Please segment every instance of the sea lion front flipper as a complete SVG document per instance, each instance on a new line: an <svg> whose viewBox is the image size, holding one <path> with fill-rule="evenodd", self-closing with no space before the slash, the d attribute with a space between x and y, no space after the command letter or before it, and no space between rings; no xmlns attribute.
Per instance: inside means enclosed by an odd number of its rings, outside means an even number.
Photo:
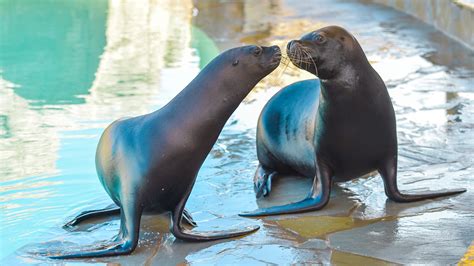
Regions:
<svg viewBox="0 0 474 266"><path fill-rule="evenodd" d="M324 207L329 201L331 186L331 172L330 168L324 165L315 163L317 164L316 174L314 178L312 187L311 192L306 199L300 201L285 205L269 207L269 208L258 209L250 212L246 212L239 214L240 216L247 217L265 216L274 215L296 213L318 210Z"/></svg>
<svg viewBox="0 0 474 266"><path fill-rule="evenodd" d="M124 179L131 182L123 182L120 191L118 191L118 196L121 200L120 217L120 229L118 234L114 240L106 242L96 243L80 250L67 252L57 255L49 255L50 258L57 259L64 259L111 256L126 254L130 254L136 247L138 243L141 216L143 209L140 192L133 189L131 189L137 185L132 182L138 180L135 175L139 174L132 171L127 171L120 176Z"/></svg>
<svg viewBox="0 0 474 266"><path fill-rule="evenodd" d="M178 239L195 242L200 241L210 241L230 238L242 236L256 231L261 227L258 226L249 226L243 229L239 229L220 231L199 232L195 232L188 230L182 229L180 222L182 218L185 204L189 196L190 190L185 197L184 197L171 214L171 219L170 230L173 235Z"/></svg>
<svg viewBox="0 0 474 266"><path fill-rule="evenodd" d="M92 245L90 249L86 249L58 255L49 256L50 258L57 259L67 259L78 258L97 257L112 256L126 254L130 254L136 247L138 243L139 228L142 211L141 203L126 203L122 202L120 231L113 241ZM132 199L136 197L128 197Z"/></svg>
<svg viewBox="0 0 474 266"><path fill-rule="evenodd" d="M69 228L75 226L84 221L88 219L107 216L117 214L121 213L120 212L120 207L119 207L114 204L111 205L103 209L84 211L79 214L74 218L68 222L62 227L65 228Z"/></svg>
<svg viewBox="0 0 474 266"><path fill-rule="evenodd" d="M182 217L182 220L180 221L184 222L193 227L197 227L197 223L194 220L190 213L185 209L184 209Z"/></svg>
<svg viewBox="0 0 474 266"><path fill-rule="evenodd" d="M264 168L260 163L254 175L254 190L256 194L256 198L259 198L268 196L271 191L271 187L272 179L277 173L277 172Z"/></svg>
<svg viewBox="0 0 474 266"><path fill-rule="evenodd" d="M386 160L378 170L381 175L383 179L384 183L385 192L388 198L396 202L411 202L424 200L453 195L461 193L468 191L464 188L458 189L447 190L437 191L431 191L423 192L415 194L406 194L402 193L398 190L397 181L397 155L391 158Z"/></svg>

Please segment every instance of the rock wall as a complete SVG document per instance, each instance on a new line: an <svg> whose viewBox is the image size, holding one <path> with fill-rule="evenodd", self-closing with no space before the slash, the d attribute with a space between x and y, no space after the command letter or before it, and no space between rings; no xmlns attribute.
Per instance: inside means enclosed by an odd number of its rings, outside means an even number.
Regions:
<svg viewBox="0 0 474 266"><path fill-rule="evenodd" d="M470 0L369 0L369 2L377 3L392 7L409 14L435 27L451 37L461 42L470 48L474 50L474 1Z"/></svg>

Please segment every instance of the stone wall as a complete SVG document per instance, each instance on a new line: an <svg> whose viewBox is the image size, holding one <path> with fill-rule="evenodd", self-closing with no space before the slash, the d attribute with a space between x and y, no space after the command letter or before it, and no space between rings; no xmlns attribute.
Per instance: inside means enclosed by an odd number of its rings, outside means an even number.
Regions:
<svg viewBox="0 0 474 266"><path fill-rule="evenodd" d="M435 27L451 37L461 42L470 48L474 49L474 0L370 0L370 2L386 5L409 14Z"/></svg>

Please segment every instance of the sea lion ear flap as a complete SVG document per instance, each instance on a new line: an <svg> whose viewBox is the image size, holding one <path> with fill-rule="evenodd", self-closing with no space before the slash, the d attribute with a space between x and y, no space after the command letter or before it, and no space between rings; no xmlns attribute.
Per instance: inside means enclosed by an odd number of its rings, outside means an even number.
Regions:
<svg viewBox="0 0 474 266"><path fill-rule="evenodd" d="M233 64L232 62L232 66L237 66L239 62L239 60L238 59L234 59Z"/></svg>
<svg viewBox="0 0 474 266"><path fill-rule="evenodd" d="M350 43L349 41L350 47L351 50L355 48L354 47L358 45L358 41L357 40L354 36L353 34L349 33L350 39Z"/></svg>

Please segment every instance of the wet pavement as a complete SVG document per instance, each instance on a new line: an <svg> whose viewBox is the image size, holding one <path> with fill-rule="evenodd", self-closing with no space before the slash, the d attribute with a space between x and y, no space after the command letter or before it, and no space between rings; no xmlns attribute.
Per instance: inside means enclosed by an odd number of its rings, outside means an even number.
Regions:
<svg viewBox="0 0 474 266"><path fill-rule="evenodd" d="M220 51L241 44L277 44L283 47L287 41L320 27L333 24L341 25L353 33L360 42L370 61L386 83L396 111L399 143L399 183L403 191L465 187L468 191L458 196L407 204L394 203L386 199L380 175L374 174L334 186L329 203L323 210L295 215L286 215L257 219L247 219L236 216L240 212L302 199L309 191L311 179L289 176L276 178L271 195L257 202L253 190L252 177L258 163L255 150L255 127L259 112L268 99L283 86L312 76L290 66L282 66L259 84L230 119L200 172L187 206L198 224L196 231L215 230L252 224L259 224L262 228L254 234L236 239L203 243L188 243L177 240L169 233L167 216L145 216L142 220L139 246L131 256L77 260L84 263L119 263L124 265L215 264L285 264L304 263L377 265L418 263L425 264L454 264L462 258L474 238L474 52L452 41L430 26L392 9L363 2L324 1L195 1L165 1L138 3L112 1L87 14L86 19L102 25L103 34L76 48L93 52L90 59L100 55L100 62L89 61L87 66L78 67L85 78L70 86L77 89L53 98L36 86L32 77L18 77L8 71L18 66L2 57L0 88L0 118L4 121L0 133L1 159L10 163L1 165L1 223L2 265L56 263L37 254L69 249L112 238L118 232L118 217L91 221L70 232L60 228L63 223L80 211L104 207L111 203L96 177L93 161L95 146L104 127L115 118L149 112L163 105L191 80L201 67ZM70 34L68 41L87 37L91 30L79 28L76 38ZM58 86L45 77L44 89ZM11 16L26 11L11 7ZM75 58L66 64L81 64ZM96 45L104 45L104 51L97 50ZM52 67L49 72L60 71Z"/></svg>

